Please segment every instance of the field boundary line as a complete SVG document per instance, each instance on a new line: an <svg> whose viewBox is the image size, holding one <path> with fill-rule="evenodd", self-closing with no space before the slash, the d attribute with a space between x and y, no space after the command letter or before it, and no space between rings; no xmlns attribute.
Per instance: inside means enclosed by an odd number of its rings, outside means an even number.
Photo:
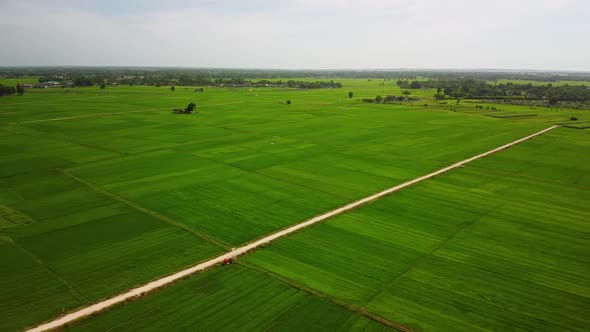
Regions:
<svg viewBox="0 0 590 332"><path fill-rule="evenodd" d="M151 216L159 220L182 229L226 251L230 250L230 245L222 242L208 235L198 231L184 224L170 218L157 212L148 209L142 206L116 194L112 193L93 184L74 175L70 172L63 169L57 168L57 171L68 177L89 187L95 191L108 196L113 199L126 205L143 213Z"/></svg>
<svg viewBox="0 0 590 332"><path fill-rule="evenodd" d="M486 211L471 222L467 222L450 236L439 244L434 248L428 252L424 254L414 263L390 281L373 295L369 299L365 304L368 305L378 296L384 292L395 282L401 278L421 264L427 257L435 256L435 252L442 248L444 246L466 230L471 227L475 224L480 220L504 205L506 203L500 203L500 204Z"/></svg>
<svg viewBox="0 0 590 332"><path fill-rule="evenodd" d="M81 118L97 117L106 116L123 115L133 113L147 112L151 112L163 110L170 110L172 107L165 107L167 108L146 109L140 110L136 110L121 112L99 113L83 115L66 117L45 119L34 120L19 122L10 123L10 125L27 124L31 123L46 122L67 120ZM207 105L199 106L200 108L204 108L212 106L217 106L243 103L243 100L238 102L225 103L219 104Z"/></svg>
<svg viewBox="0 0 590 332"><path fill-rule="evenodd" d="M38 257L33 253L15 241L11 237L7 235L3 235L9 242L22 251L31 258L41 267L46 270L52 275L64 284L69 290L72 295L77 299L83 302L89 303L90 301L79 291L70 284L69 284L67 280L54 270L47 265Z"/></svg>
<svg viewBox="0 0 590 332"><path fill-rule="evenodd" d="M98 117L105 116L122 115L131 113L148 112L161 110L170 109L171 108L159 108L157 109L137 110L122 112L100 113L75 116L57 118L43 119L26 121L20 122L10 123L10 125L24 124L33 123L44 122L59 121L73 119L81 118Z"/></svg>
<svg viewBox="0 0 590 332"><path fill-rule="evenodd" d="M342 301L332 297L327 294L306 286L300 284L286 277L273 273L273 272L257 266L240 262L237 262L237 264L264 274L283 283L307 293L313 296L315 296L342 307L346 309L366 317L372 320L396 329L403 332L414 332L414 330L406 326L392 321L370 312L360 306Z"/></svg>
<svg viewBox="0 0 590 332"><path fill-rule="evenodd" d="M228 252L175 273L150 282L110 298L75 311L27 330L29 332L39 332L58 328L72 322L94 314L115 305L158 289L190 275L222 263L226 259L242 255L277 239L348 211L353 210L365 204L398 191L415 184L442 174L471 162L501 151L557 128L558 124L547 128L488 151L403 183L343 206L314 217L308 220L271 234ZM94 189L112 195L93 185Z"/></svg>

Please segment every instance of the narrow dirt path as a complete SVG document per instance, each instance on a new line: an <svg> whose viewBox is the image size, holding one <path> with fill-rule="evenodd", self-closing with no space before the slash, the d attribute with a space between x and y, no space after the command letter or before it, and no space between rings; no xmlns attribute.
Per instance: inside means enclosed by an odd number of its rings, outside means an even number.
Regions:
<svg viewBox="0 0 590 332"><path fill-rule="evenodd" d="M10 123L10 125L25 124L43 122L47 122L67 120L73 119L93 117L111 116L118 115L122 115L134 113L149 112L165 110L171 110L171 107L164 108L148 109L141 110L137 110L122 112L100 113L66 117L55 118L34 120L19 122ZM221 104L203 105L198 108L205 108L213 106L218 106L243 103L243 101L239 101L237 102L223 103Z"/></svg>
<svg viewBox="0 0 590 332"><path fill-rule="evenodd" d="M138 110L122 112L104 113L93 114L89 114L77 116L63 117L57 118L43 119L26 121L20 122L10 123L10 125L23 124L35 123L42 122L47 122L67 120L80 118L99 117L106 116L121 115L133 113L145 112L149 112L169 109L171 108L157 108L159 109L154 109Z"/></svg>
<svg viewBox="0 0 590 332"><path fill-rule="evenodd" d="M462 166L475 160L480 159L518 144L547 132L559 126L555 125L545 129L494 149L456 163L428 174L395 186L336 209L317 216L303 222L274 233L214 258L173 274L153 281L108 299L78 310L28 330L28 332L36 332L49 330L64 326L64 325L91 315L132 298L140 296L172 283L182 278L222 263L224 259L238 256L246 253L272 241L297 231L301 229L354 209L367 203L388 195L405 188Z"/></svg>

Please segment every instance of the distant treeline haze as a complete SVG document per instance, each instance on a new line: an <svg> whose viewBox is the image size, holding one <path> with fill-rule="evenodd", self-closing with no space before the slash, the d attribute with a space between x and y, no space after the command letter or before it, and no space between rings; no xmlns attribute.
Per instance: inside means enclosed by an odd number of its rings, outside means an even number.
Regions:
<svg viewBox="0 0 590 332"><path fill-rule="evenodd" d="M550 105L561 101L578 102L586 102L590 101L590 87L582 85L565 85L555 86L551 84L541 85L510 83L506 83L492 84L485 81L472 79L442 79L440 80L415 81L403 80L398 80L397 85L403 89L418 89L422 88L431 89L437 89L437 93L433 96L437 99L445 99L447 96L456 99L464 98L469 99L492 99L496 98L505 99L524 99L533 100L546 99Z"/></svg>

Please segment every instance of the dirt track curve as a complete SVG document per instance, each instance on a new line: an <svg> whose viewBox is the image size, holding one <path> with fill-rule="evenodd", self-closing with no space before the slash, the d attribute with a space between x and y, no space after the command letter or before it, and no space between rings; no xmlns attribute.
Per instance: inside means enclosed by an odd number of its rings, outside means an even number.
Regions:
<svg viewBox="0 0 590 332"><path fill-rule="evenodd" d="M33 332L45 331L56 328L96 313L117 304L165 286L175 281L223 262L224 259L239 256L260 246L301 229L356 208L369 202L390 194L412 185L431 178L462 166L473 161L490 155L535 137L558 127L558 124L494 149L456 163L449 166L390 188L310 219L267 236L214 258L168 276L155 280L144 285L130 290L111 298L91 305L50 321L26 331Z"/></svg>

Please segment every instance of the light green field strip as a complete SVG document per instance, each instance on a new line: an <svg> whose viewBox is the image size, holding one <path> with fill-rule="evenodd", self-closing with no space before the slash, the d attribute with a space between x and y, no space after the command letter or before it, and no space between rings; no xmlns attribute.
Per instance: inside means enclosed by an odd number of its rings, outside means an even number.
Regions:
<svg viewBox="0 0 590 332"><path fill-rule="evenodd" d="M67 280L63 278L60 274L48 266L40 259L28 250L16 243L9 237L4 235L1 239L10 243L19 250L28 256L40 266L40 267L48 272L67 287L72 295L82 302L89 302L87 298L81 293L76 289L69 284Z"/></svg>
<svg viewBox="0 0 590 332"><path fill-rule="evenodd" d="M38 326L29 330L31 332L44 331L61 327L69 323L91 315L128 300L156 290L192 274L212 267L223 262L223 260L239 256L277 239L297 231L335 216L352 210L367 203L388 195L405 188L434 177L449 171L463 166L468 163L506 149L547 132L559 126L552 126L548 128L475 156L456 163L436 171L398 185L323 214L265 237L199 264L133 289L104 301L99 302Z"/></svg>

